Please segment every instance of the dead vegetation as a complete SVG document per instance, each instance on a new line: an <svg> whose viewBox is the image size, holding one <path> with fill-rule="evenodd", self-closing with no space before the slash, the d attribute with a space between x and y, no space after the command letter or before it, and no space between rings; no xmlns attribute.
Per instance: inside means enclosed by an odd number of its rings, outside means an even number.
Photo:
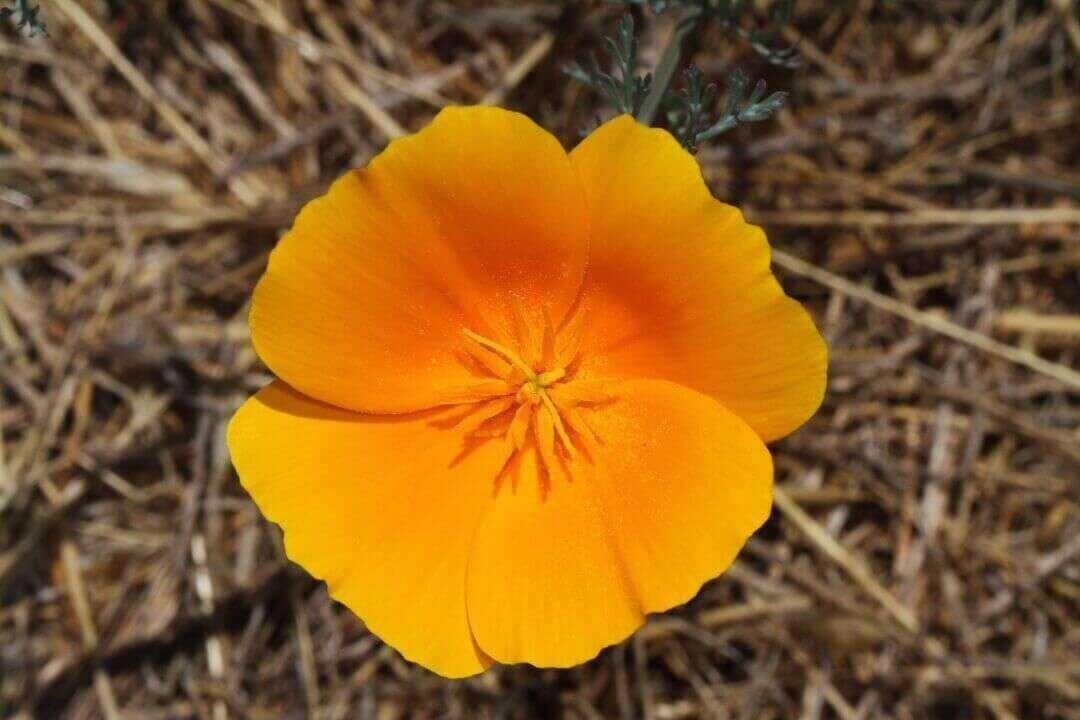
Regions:
<svg viewBox="0 0 1080 720"><path fill-rule="evenodd" d="M224 423L240 401L269 378L249 347L244 306L275 240L302 202L449 103L497 102L526 111L571 144L597 111L595 98L558 71L593 48L620 11L603 3L279 0L183 0L139 3L44 0L49 37L25 39L6 26L0 45L0 716L52 718L679 718L1078 718L1080 681L1080 30L1076 3L970 0L799 0L787 40L798 40L807 63L797 72L771 70L716 31L694 49L699 66L718 74L735 58L793 96L777 120L730 133L698 154L712 187L769 229L784 286L809 305L832 346L831 381L824 408L802 431L776 445L777 510L734 567L683 609L655 619L632 639L573 671L502 668L465 682L447 682L403 662L309 578L284 562L278 537L238 487L222 443ZM649 20L642 53L654 60L671 22Z"/></svg>

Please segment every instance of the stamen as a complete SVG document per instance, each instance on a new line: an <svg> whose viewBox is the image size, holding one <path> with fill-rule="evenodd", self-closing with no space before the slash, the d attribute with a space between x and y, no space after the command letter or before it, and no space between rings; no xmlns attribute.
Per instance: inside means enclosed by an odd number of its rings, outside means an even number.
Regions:
<svg viewBox="0 0 1080 720"><path fill-rule="evenodd" d="M554 423L549 412L539 413L534 429L537 437L537 442L540 453L545 462L550 458L554 458L554 444L555 436Z"/></svg>
<svg viewBox="0 0 1080 720"><path fill-rule="evenodd" d="M521 450L524 446L533 414L533 405L529 404L522 404L518 408L511 423L509 430L509 434L517 450Z"/></svg>
<svg viewBox="0 0 1080 720"><path fill-rule="evenodd" d="M547 392L542 392L541 397L546 407L552 418L555 429L569 456L572 458L576 458L576 451L563 424L559 411L550 397Z"/></svg>
<svg viewBox="0 0 1080 720"><path fill-rule="evenodd" d="M442 392L440 399L443 404L450 404L469 403L487 400L496 397L511 395L516 391L515 387L503 380L492 380L475 383L471 385L448 389Z"/></svg>
<svg viewBox="0 0 1080 720"><path fill-rule="evenodd" d="M536 361L536 348L534 339L523 308L519 299L515 296L510 296L510 303L515 324L515 329L519 345L525 358L529 362L525 363L531 368L531 364ZM534 370L530 375L536 374Z"/></svg>
<svg viewBox="0 0 1080 720"><path fill-rule="evenodd" d="M554 476L558 461L555 452L554 439L555 441L554 423L551 414L546 412L538 414L534 428L540 459L546 470L549 479Z"/></svg>
<svg viewBox="0 0 1080 720"><path fill-rule="evenodd" d="M558 334L561 344L557 349L556 364L561 367L570 367L577 360L581 347L585 324L585 312L580 305L574 308L573 315L563 322L563 326Z"/></svg>
<svg viewBox="0 0 1080 720"><path fill-rule="evenodd" d="M465 336L474 342L500 355L506 360L526 374L526 377L531 378L535 376L535 371L518 355L513 351L498 343L477 334L467 329L461 330Z"/></svg>
<svg viewBox="0 0 1080 720"><path fill-rule="evenodd" d="M563 416L566 423L576 434L582 441L586 448L590 453L595 454L596 448L600 443L600 441L592 427L588 425L585 419L576 409L568 407L563 407Z"/></svg>
<svg viewBox="0 0 1080 720"><path fill-rule="evenodd" d="M483 404L473 412L461 419L458 425L459 430L464 434L468 435L477 432L486 423L511 408L516 401L511 397L500 397Z"/></svg>
<svg viewBox="0 0 1080 720"><path fill-rule="evenodd" d="M540 387L546 387L556 382L564 377L566 373L564 368L559 367L541 374L537 376L536 381Z"/></svg>
<svg viewBox="0 0 1080 720"><path fill-rule="evenodd" d="M506 453L506 457L500 469L496 474L493 486L493 497L497 496L507 477L511 477L511 485L515 487L516 483L514 478L516 463L518 459L518 454L515 448L507 442Z"/></svg>
<svg viewBox="0 0 1080 720"><path fill-rule="evenodd" d="M514 367L501 356L482 346L474 344L466 344L464 350L468 355L471 358L494 376L500 378L507 378Z"/></svg>
<svg viewBox="0 0 1080 720"><path fill-rule="evenodd" d="M480 406L455 421L470 439L503 438L510 450L510 457L495 479L496 490L508 477L513 477L529 442L535 442L536 460L540 466L541 494L545 493L551 480L567 459L577 460L583 452L591 458L599 441L591 427L575 408L609 400L613 397L608 382L566 382L575 372L568 363L578 361L584 324L580 305L556 328L548 308L542 309L544 323L542 337L530 331L525 312L516 298L511 298L516 348L512 348L467 329L461 331L470 342L466 348L469 357L497 378L453 391L464 402L480 402ZM558 452L559 443L563 446L565 454Z"/></svg>
<svg viewBox="0 0 1080 720"><path fill-rule="evenodd" d="M561 405L574 406L585 404L594 404L612 401L616 396L611 390L614 386L615 382L604 380L578 380L574 382L564 384L550 390Z"/></svg>

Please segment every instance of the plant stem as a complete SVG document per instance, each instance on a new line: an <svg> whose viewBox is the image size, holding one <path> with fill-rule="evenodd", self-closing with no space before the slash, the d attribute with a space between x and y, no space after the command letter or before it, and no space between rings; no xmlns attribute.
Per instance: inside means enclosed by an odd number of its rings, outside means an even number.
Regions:
<svg viewBox="0 0 1080 720"><path fill-rule="evenodd" d="M653 123L660 108L661 103L678 69L686 40L694 34L698 28L701 20L701 12L694 12L678 23L662 54L654 72L650 90L639 111L636 118L639 122L647 126Z"/></svg>

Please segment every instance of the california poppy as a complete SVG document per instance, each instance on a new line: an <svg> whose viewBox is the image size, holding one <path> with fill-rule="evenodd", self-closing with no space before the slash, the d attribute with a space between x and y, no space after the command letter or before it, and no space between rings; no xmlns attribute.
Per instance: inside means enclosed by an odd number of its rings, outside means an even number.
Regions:
<svg viewBox="0 0 1080 720"><path fill-rule="evenodd" d="M764 443L794 431L819 407L824 389L827 349L803 307L785 295L770 271L764 232L712 197L693 158L667 133L621 116L601 126L568 155L555 138L520 113L480 107L444 109L424 130L393 142L364 169L349 172L303 209L273 253L254 294L250 319L254 347L278 379L244 404L230 423L227 440L242 483L268 518L282 527L288 556L328 584L329 592L406 657L448 677L468 676L498 662L565 667L587 660L640 627L646 615L684 603L707 581L724 571L771 510L772 463Z"/></svg>

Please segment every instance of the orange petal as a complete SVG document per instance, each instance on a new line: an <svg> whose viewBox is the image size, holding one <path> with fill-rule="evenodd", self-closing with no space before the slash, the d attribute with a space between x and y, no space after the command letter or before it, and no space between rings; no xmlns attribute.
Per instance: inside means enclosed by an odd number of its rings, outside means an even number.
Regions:
<svg viewBox="0 0 1080 720"><path fill-rule="evenodd" d="M761 229L746 223L739 211L712 198L696 162L666 131L646 128L625 115L598 128L570 154L586 189L592 225L590 262L584 290L588 328L584 339L582 376L644 377L671 380L713 396L748 423L766 441L791 433L819 408L825 388L826 346L804 308L786 296L770 271L769 246Z"/></svg>
<svg viewBox="0 0 1080 720"><path fill-rule="evenodd" d="M667 381L639 380L613 384L613 399L604 405L578 407L600 439L589 447L595 462L579 459L571 468L571 480L557 472L546 487L537 476L535 446L527 446L518 483L505 483L478 529L468 570L467 601L471 627L482 651L499 662L565 667L590 659L606 646L622 640L643 622L644 613L665 610L690 599L703 583L725 571L750 534L766 520L771 506L772 465L770 456L756 432L712 398Z"/></svg>
<svg viewBox="0 0 1080 720"><path fill-rule="evenodd" d="M412 660L448 677L461 677L482 671L491 662L474 645L468 622L465 601L466 566L471 539L483 508L490 502L496 476L507 454L500 442L488 442L461 456L465 443L463 433L445 427L430 413L389 416L359 415L313 401L279 381L268 386L242 406L229 425L228 442L241 482L265 515L283 528L287 556L317 577L325 580L332 596L358 614L373 632Z"/></svg>
<svg viewBox="0 0 1080 720"><path fill-rule="evenodd" d="M587 224L582 193L569 159L557 140L523 115L494 108L447 108L419 133L393 142L364 169L347 173L323 196L306 205L270 257L269 266L255 292L251 316L253 341L260 356L277 375L303 393L343 408L374 412L408 412L452 401L445 389L459 391L474 379L457 356L464 327L489 337L511 337L514 299L531 308L549 307L558 321L579 291L587 254ZM542 327L540 316L529 320Z"/></svg>
<svg viewBox="0 0 1080 720"><path fill-rule="evenodd" d="M535 444L529 444L522 453L516 482L504 482L478 529L468 570L467 593L470 622L477 642L485 654L502 663L527 662L540 667L567 667L589 660L604 647L625 638L642 624L643 616L624 579L604 519L598 508L594 485L579 478L569 483L561 474L553 474L550 482L542 478Z"/></svg>
<svg viewBox="0 0 1080 720"><path fill-rule="evenodd" d="M747 424L710 397L666 381L638 380L625 382L615 391L620 399L607 406L578 408L587 418L601 441L595 446L597 490L617 549L637 599L647 613L666 610L693 598L703 583L726 571L745 542L768 518L771 507L773 470L770 454L756 433Z"/></svg>

